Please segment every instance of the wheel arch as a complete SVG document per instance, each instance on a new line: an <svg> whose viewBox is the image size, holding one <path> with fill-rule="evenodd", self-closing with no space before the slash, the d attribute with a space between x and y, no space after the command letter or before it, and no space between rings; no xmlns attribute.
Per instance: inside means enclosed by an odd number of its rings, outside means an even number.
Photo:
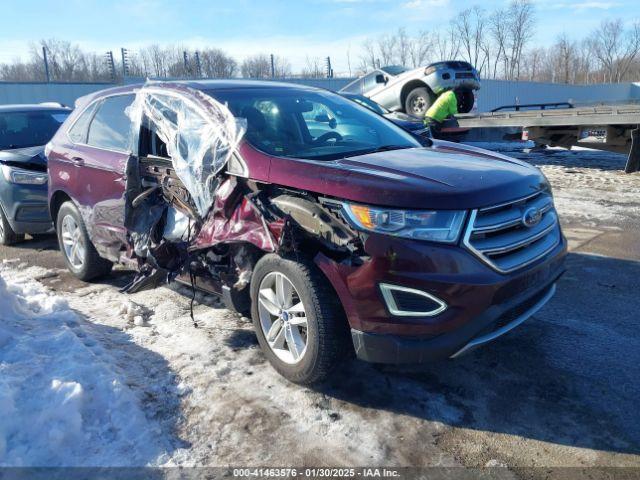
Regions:
<svg viewBox="0 0 640 480"><path fill-rule="evenodd" d="M53 224L55 225L57 221L57 216L59 211L61 207L65 202L69 201L73 202L72 198L68 194L62 190L58 190L53 193L50 197L49 204L49 208Z"/></svg>

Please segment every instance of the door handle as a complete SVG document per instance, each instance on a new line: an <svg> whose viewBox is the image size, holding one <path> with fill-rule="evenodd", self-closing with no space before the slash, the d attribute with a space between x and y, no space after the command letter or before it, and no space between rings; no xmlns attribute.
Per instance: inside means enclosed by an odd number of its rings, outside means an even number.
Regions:
<svg viewBox="0 0 640 480"><path fill-rule="evenodd" d="M83 158L79 157L73 157L71 160L73 164L77 166L80 166L84 165L85 162Z"/></svg>

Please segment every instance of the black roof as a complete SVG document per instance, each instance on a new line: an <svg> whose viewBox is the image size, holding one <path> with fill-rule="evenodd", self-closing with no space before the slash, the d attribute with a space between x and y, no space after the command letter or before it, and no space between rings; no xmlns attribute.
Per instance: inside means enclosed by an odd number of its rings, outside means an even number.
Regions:
<svg viewBox="0 0 640 480"><path fill-rule="evenodd" d="M226 79L224 80L184 80L151 82L148 85L161 87L165 86L169 88L173 85L180 85L199 90L218 90L241 89L285 89L290 88L310 90L319 90L318 88L296 83L288 83L275 81L263 80ZM108 94L125 93L147 86L146 84L140 83L122 86L118 86L91 93L81 98L92 98L98 96L103 96Z"/></svg>
<svg viewBox="0 0 640 480"><path fill-rule="evenodd" d="M6 105L0 105L0 113L21 112L48 111L68 112L72 110L68 107L60 106L55 106L51 104L8 104Z"/></svg>
<svg viewBox="0 0 640 480"><path fill-rule="evenodd" d="M230 79L228 80L193 80L177 82L174 83L185 84L192 88L202 90L216 90L239 89L251 89L255 88L266 89L284 89L288 88L305 89L314 89L314 87L310 87L306 85L294 83L288 83L275 81L261 80Z"/></svg>

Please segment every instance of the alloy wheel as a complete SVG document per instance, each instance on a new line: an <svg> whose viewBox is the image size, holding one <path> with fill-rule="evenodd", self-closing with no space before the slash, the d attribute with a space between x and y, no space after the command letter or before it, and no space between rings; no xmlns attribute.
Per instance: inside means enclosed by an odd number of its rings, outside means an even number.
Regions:
<svg viewBox="0 0 640 480"><path fill-rule="evenodd" d="M264 277L260 284L258 299L258 310L261 327L268 344L273 353L282 361L288 364L295 364L301 361L306 352L309 341L309 332L306 312L302 301L296 289L290 280L283 274L279 272L271 272Z"/></svg>
<svg viewBox="0 0 640 480"><path fill-rule="evenodd" d="M61 234L64 253L70 264L76 269L82 268L84 262L85 252L85 246L84 244L81 230L75 219L70 215L66 215L62 221Z"/></svg>
<svg viewBox="0 0 640 480"><path fill-rule="evenodd" d="M426 107L426 102L424 98L420 96L418 96L413 99L412 104L412 108L415 114L421 114L425 111Z"/></svg>

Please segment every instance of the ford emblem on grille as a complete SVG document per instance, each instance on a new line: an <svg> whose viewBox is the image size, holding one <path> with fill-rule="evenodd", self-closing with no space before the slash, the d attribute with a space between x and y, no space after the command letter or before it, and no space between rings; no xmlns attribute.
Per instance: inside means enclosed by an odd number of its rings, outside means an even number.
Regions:
<svg viewBox="0 0 640 480"><path fill-rule="evenodd" d="M542 217L542 213L539 209L534 207L529 209L525 211L522 217L522 224L529 228L536 226L540 222Z"/></svg>

